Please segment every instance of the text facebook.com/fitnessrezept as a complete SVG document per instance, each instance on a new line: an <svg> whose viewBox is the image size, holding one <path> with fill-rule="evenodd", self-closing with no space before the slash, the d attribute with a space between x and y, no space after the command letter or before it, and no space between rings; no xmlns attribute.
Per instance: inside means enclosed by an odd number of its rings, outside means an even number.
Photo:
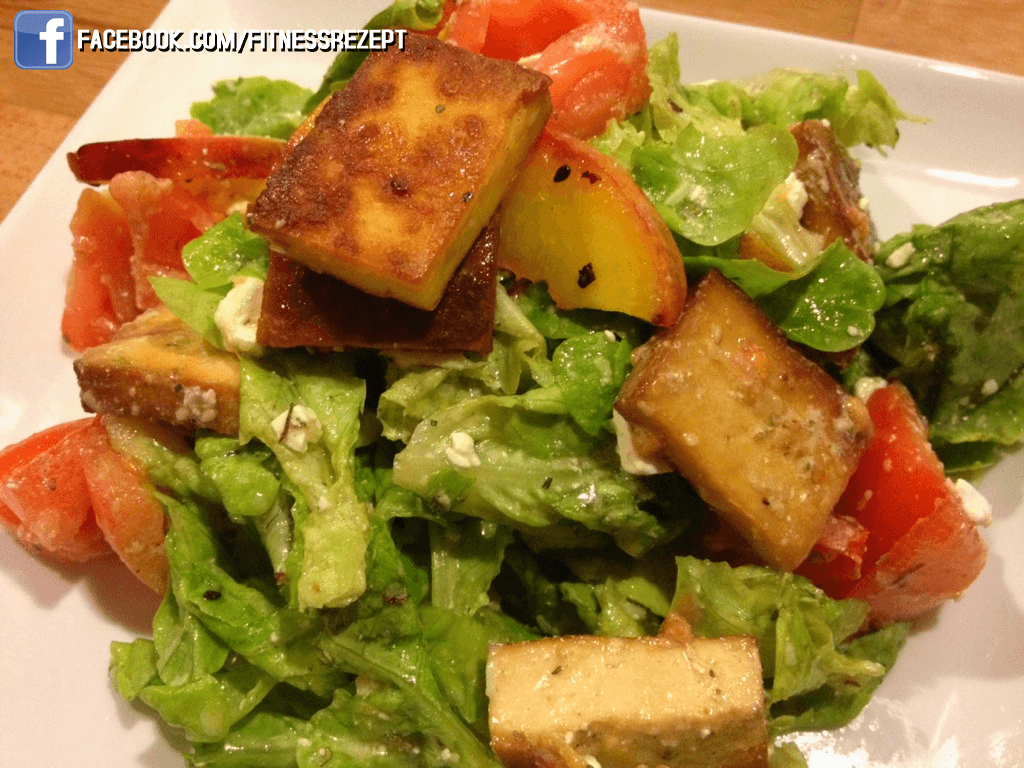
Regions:
<svg viewBox="0 0 1024 768"><path fill-rule="evenodd" d="M384 29L339 30L335 29L212 30L116 29L99 30L77 29L74 34L77 51L160 52L304 52L381 51L395 46L404 51L406 30Z"/></svg>
<svg viewBox="0 0 1024 768"><path fill-rule="evenodd" d="M24 10L17 13L14 20L14 60L18 67L24 69L65 69L72 65L75 51L158 52L217 52L240 53L314 52L337 53L344 51L380 51L395 47L404 50L407 31L390 29L253 29L242 30L194 29L189 31L164 29L96 29L76 28L71 13L61 10Z"/></svg>

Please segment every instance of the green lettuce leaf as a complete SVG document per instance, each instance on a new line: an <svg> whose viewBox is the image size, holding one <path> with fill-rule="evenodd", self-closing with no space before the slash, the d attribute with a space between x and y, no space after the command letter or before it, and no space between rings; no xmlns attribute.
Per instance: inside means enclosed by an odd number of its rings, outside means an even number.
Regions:
<svg viewBox="0 0 1024 768"><path fill-rule="evenodd" d="M550 383L553 378L545 339L501 286L498 286L493 350L485 357L464 355L432 356L425 360L416 355L397 355L392 357L389 373L389 386L379 399L377 415L381 422L384 436L391 440L407 442L417 426L434 412L471 398L486 395L511 395L534 383Z"/></svg>
<svg viewBox="0 0 1024 768"><path fill-rule="evenodd" d="M273 451L284 471L303 496L306 516L296 528L295 537L301 540L302 564L296 590L300 608L346 605L360 596L365 585L365 555L368 533L368 508L356 495L354 453L360 430L360 416L365 396L365 382L353 374L343 359L312 356L301 351L269 356L258 361L248 358L241 359L240 420L240 442L256 438ZM300 451L284 442L273 422L299 405L314 412L323 434Z"/></svg>
<svg viewBox="0 0 1024 768"><path fill-rule="evenodd" d="M234 213L185 245L182 251L182 259L191 280L157 276L149 279L158 297L171 311L197 332L211 345L224 349L224 340L221 331L214 319L219 304L232 287L234 278L251 277L265 280L268 268L269 247L264 239L246 230L240 213Z"/></svg>
<svg viewBox="0 0 1024 768"><path fill-rule="evenodd" d="M885 354L877 359L886 374L898 378L908 386L930 424L930 439L942 456L949 452L961 465L984 464L986 459L999 456L992 446L1011 446L1024 439L1024 200L988 206L962 214L937 227L919 226L882 244L878 257L879 271L886 285L886 305L877 316L878 329L871 339L871 348Z"/></svg>
<svg viewBox="0 0 1024 768"><path fill-rule="evenodd" d="M400 28L415 31L432 30L441 21L444 4L443 0L395 0L392 4L378 13L365 25L365 29L377 29ZM342 51L334 59L322 78L318 91L307 99L304 111L309 112L331 93L342 88L352 76L368 55L361 51Z"/></svg>
<svg viewBox="0 0 1024 768"><path fill-rule="evenodd" d="M521 530L542 529L549 546L558 541L584 543L577 528L611 535L622 548L637 555L677 532L639 505L651 494L637 479L621 470L613 441L595 439L582 431L570 415L558 388L539 388L517 396L486 396L474 398L437 412L417 427L407 447L395 457L394 482L458 513L507 522Z"/></svg>
<svg viewBox="0 0 1024 768"><path fill-rule="evenodd" d="M215 134L259 136L287 139L304 119L304 109L311 95L311 90L286 80L275 80L262 76L255 76L219 81L213 85L214 97L208 101L193 103L190 110L191 116L209 126Z"/></svg>
<svg viewBox="0 0 1024 768"><path fill-rule="evenodd" d="M870 610L866 603L852 600L834 601L802 577L754 566L737 567L690 558L679 558L676 594L672 604L694 606L693 629L700 636L752 635L758 642L770 710L769 723L772 734L779 735L800 728L836 727L852 720L863 707L892 664L907 635L906 625L895 625L884 632L854 638ZM790 708L796 700L815 703L801 708L800 718L795 720Z"/></svg>

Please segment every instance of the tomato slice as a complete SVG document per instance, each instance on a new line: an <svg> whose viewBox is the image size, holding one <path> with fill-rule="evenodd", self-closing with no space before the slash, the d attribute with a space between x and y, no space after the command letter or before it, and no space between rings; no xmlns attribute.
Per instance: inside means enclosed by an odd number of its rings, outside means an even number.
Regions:
<svg viewBox="0 0 1024 768"><path fill-rule="evenodd" d="M183 246L223 218L223 214L213 209L205 200L170 180L157 178L143 171L129 171L115 176L109 183L110 194L123 208L131 225L133 248L130 265L134 281L137 308L141 310L156 306L159 302L149 282L151 276L165 276L188 280L188 275L183 264L181 254Z"/></svg>
<svg viewBox="0 0 1024 768"><path fill-rule="evenodd" d="M94 519L86 479L79 456L81 444L98 418L93 417L54 426L0 451L0 517L22 543L33 550L42 552L60 561L83 562L111 551Z"/></svg>
<svg viewBox="0 0 1024 768"><path fill-rule="evenodd" d="M90 184L107 183L118 174L130 171L144 171L159 178L186 180L202 177L217 179L242 178L266 178L282 160L285 152L285 142L275 138L213 135L209 132L201 133L199 128L190 124L178 126L182 134L174 137L135 139L90 143L67 155L69 167L79 181Z"/></svg>
<svg viewBox="0 0 1024 768"><path fill-rule="evenodd" d="M547 47L533 66L552 77L551 94L554 109L548 126L585 140L603 132L609 120L625 118L639 109L649 98L651 89L646 70L648 55L644 28L636 5L627 5L574 29Z"/></svg>
<svg viewBox="0 0 1024 768"><path fill-rule="evenodd" d="M136 316L135 285L130 266L130 260L133 247L129 221L122 208L107 194L87 188L81 194L71 225L74 255L66 294L61 326L62 333L71 347L78 351L109 341L118 327Z"/></svg>
<svg viewBox="0 0 1024 768"><path fill-rule="evenodd" d="M125 458L113 449L106 430L101 422L95 421L84 433L80 450L82 467L96 522L111 548L138 578L155 592L162 595L166 590L168 579L168 562L164 545L166 529L166 517L162 506L153 495L142 473Z"/></svg>
<svg viewBox="0 0 1024 768"><path fill-rule="evenodd" d="M821 537L805 561L796 569L796 573L810 579L829 594L834 594L842 590L861 577L864 558L870 536L869 531L855 519L845 515L833 514L828 519Z"/></svg>
<svg viewBox="0 0 1024 768"><path fill-rule="evenodd" d="M871 623L879 625L916 618L945 600L959 596L983 570L987 556L986 544L966 512L961 497L946 476L943 465L928 443L927 427L908 391L902 385L891 385L873 392L867 404L876 431L834 512L854 520L869 532L862 557L862 577L846 581L837 573L818 584L834 596L866 599L872 606Z"/></svg>
<svg viewBox="0 0 1024 768"><path fill-rule="evenodd" d="M637 5L616 0L466 0L451 16L443 35L448 42L496 58L518 61L550 76L553 113L548 125L562 132L584 139L601 133L609 120L624 118L641 107L650 95L650 86L646 73L648 55L645 32Z"/></svg>

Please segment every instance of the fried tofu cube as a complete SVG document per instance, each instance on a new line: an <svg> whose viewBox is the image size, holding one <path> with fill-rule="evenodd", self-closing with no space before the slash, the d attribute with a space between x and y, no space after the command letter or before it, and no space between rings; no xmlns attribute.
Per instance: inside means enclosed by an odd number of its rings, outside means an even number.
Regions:
<svg viewBox="0 0 1024 768"><path fill-rule="evenodd" d="M677 325L655 336L635 353L634 365L615 406L627 422L638 427L660 456L691 482L707 503L741 534L764 561L782 570L791 571L806 558L859 461L873 432L865 404L846 393L827 373L796 350L753 301L717 271L703 277Z"/></svg>
<svg viewBox="0 0 1024 768"><path fill-rule="evenodd" d="M272 253L258 324L257 341L263 347L308 347L338 349L366 348L423 352L470 352L487 355L492 350L497 283L496 242L498 229L492 222L480 235L450 281L437 307L433 311L416 308L395 300L373 296L333 277L315 272L295 261Z"/></svg>
<svg viewBox="0 0 1024 768"><path fill-rule="evenodd" d="M249 210L249 226L287 255L316 271L335 276L368 293L429 310L435 309L451 276L493 214L550 114L549 78L511 62L493 59L423 36L409 34L404 52L394 48L368 57L344 89L333 95L321 109L313 126L268 181L267 187Z"/></svg>
<svg viewBox="0 0 1024 768"><path fill-rule="evenodd" d="M207 344L197 333L163 306L148 311L119 329L111 341L88 349L74 363L83 408L90 412L137 417L192 429L204 428L228 435L238 434L240 373L237 357Z"/></svg>
<svg viewBox="0 0 1024 768"><path fill-rule="evenodd" d="M589 636L565 636L491 647L487 667L491 745L499 758L508 768L531 768L541 765L563 768L583 768L596 762L604 768L635 768L640 765L676 768L767 767L767 742L762 671L756 642L750 637L693 638L683 645L664 638L612 638Z"/></svg>

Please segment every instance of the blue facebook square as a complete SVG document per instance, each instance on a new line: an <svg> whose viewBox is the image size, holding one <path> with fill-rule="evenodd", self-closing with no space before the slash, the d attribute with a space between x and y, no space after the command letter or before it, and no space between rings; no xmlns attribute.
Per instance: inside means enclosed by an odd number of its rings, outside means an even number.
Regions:
<svg viewBox="0 0 1024 768"><path fill-rule="evenodd" d="M73 56L73 21L70 13L59 10L23 10L16 14L14 22L14 59L17 66L23 69L66 69L71 65Z"/></svg>

